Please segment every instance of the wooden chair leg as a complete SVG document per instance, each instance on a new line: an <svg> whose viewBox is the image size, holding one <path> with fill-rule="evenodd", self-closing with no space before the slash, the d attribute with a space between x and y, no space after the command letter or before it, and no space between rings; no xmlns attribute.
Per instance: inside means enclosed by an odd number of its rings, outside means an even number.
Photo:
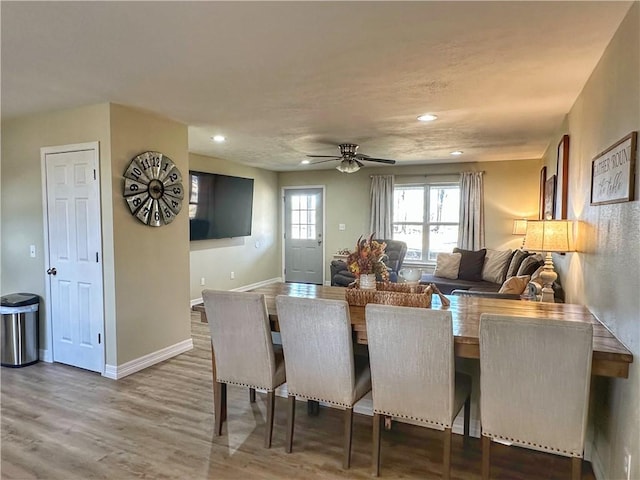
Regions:
<svg viewBox="0 0 640 480"><path fill-rule="evenodd" d="M449 480L450 476L451 464L451 450L452 432L451 428L444 428L444 436L443 459L443 471L442 478L445 480Z"/></svg>
<svg viewBox="0 0 640 480"><path fill-rule="evenodd" d="M572 480L581 480L582 474L582 458L574 457L572 457Z"/></svg>
<svg viewBox="0 0 640 480"><path fill-rule="evenodd" d="M491 441L490 437L482 436L482 480L490 480L490 457Z"/></svg>
<svg viewBox="0 0 640 480"><path fill-rule="evenodd" d="M214 380L213 385L214 409L214 435L220 437L222 429L222 424L224 420L223 415L223 402L226 403L223 393L223 388L224 384Z"/></svg>
<svg viewBox="0 0 640 480"><path fill-rule="evenodd" d="M249 397L250 403L255 403L256 401L256 390L253 388L249 388Z"/></svg>
<svg viewBox="0 0 640 480"><path fill-rule="evenodd" d="M264 447L269 448L271 447L274 418L275 391L267 392L267 415L266 419L265 432Z"/></svg>
<svg viewBox="0 0 640 480"><path fill-rule="evenodd" d="M288 395L288 419L287 423L286 444L285 450L288 454L292 452L292 447L294 427L295 413L295 395Z"/></svg>
<svg viewBox="0 0 640 480"><path fill-rule="evenodd" d="M465 441L470 435L470 420L471 402L471 398L470 396L465 400L464 409L464 433Z"/></svg>
<svg viewBox="0 0 640 480"><path fill-rule="evenodd" d="M381 415L377 413L374 413L373 420L373 440L372 463L372 472L374 476L378 477L380 472L380 464L381 442L381 425L383 420Z"/></svg>
<svg viewBox="0 0 640 480"><path fill-rule="evenodd" d="M352 438L353 414L353 408L346 408L344 415L344 448L343 469L350 469L351 452Z"/></svg>
<svg viewBox="0 0 640 480"><path fill-rule="evenodd" d="M214 428L215 432L213 433L217 436L221 435L222 422L226 419L226 384L223 384L216 381L217 375L216 365L213 345L211 342L211 354L212 374L213 386L214 408L215 423Z"/></svg>
<svg viewBox="0 0 640 480"><path fill-rule="evenodd" d="M309 416L318 416L319 414L319 401L313 400L308 400L307 403L307 412Z"/></svg>
<svg viewBox="0 0 640 480"><path fill-rule="evenodd" d="M223 422L227 420L227 384L222 382L221 387L221 398L222 402L221 415L221 419Z"/></svg>

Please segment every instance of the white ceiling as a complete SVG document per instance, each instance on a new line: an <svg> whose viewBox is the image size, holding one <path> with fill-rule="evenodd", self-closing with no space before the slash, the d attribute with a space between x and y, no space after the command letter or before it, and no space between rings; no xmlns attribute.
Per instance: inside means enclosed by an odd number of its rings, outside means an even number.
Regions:
<svg viewBox="0 0 640 480"><path fill-rule="evenodd" d="M336 166L330 162L314 167L300 165L306 154L335 154L339 143L358 143L362 154L397 160L399 165L461 161L487 161L541 158L553 133L574 102L630 6L630 2L223 2L1 2L2 118L105 102L115 102L149 110L189 125L189 151L275 170L296 170ZM416 116L426 112L438 114L437 122L417 123ZM208 137L220 133L228 137L226 144L213 144ZM463 157L450 157L452 150L464 150Z"/></svg>

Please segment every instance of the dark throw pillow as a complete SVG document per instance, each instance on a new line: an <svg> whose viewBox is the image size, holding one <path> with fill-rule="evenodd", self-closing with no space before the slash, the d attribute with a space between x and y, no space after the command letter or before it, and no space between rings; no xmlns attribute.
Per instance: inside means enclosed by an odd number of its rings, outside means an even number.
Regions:
<svg viewBox="0 0 640 480"><path fill-rule="evenodd" d="M540 267L544 265L544 256L541 254L535 254L528 257L524 259L517 272L517 276L526 275L532 275Z"/></svg>
<svg viewBox="0 0 640 480"><path fill-rule="evenodd" d="M458 275L458 278L470 281L482 281L482 274L486 253L486 249L482 249L477 251L472 251L454 248L454 253L462 253Z"/></svg>
<svg viewBox="0 0 640 480"><path fill-rule="evenodd" d="M516 250L516 251L510 262L505 278L509 278L513 276L516 276L519 269L524 259L533 254L527 251L523 250Z"/></svg>

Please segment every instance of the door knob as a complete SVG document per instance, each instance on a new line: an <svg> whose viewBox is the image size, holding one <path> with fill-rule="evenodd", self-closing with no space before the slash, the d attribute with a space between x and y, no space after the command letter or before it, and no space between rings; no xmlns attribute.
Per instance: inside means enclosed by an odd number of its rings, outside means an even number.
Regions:
<svg viewBox="0 0 640 480"><path fill-rule="evenodd" d="M57 271L55 267L51 268L50 267L47 271L47 274L55 276L57 273Z"/></svg>

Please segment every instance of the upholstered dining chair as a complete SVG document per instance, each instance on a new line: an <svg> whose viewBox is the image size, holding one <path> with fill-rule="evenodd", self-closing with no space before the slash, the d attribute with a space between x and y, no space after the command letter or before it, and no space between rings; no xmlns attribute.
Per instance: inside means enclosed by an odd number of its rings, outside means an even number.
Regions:
<svg viewBox="0 0 640 480"><path fill-rule="evenodd" d="M444 431L443 478L448 479L450 475L451 441L451 429L454 420L464 405L464 435L469 436L471 380L469 376L455 371L454 344L451 311L372 304L367 304L365 312L372 381L373 413L373 474L378 477L380 469L381 422L384 416L388 416Z"/></svg>
<svg viewBox="0 0 640 480"><path fill-rule="evenodd" d="M267 410L264 443L265 448L270 448L272 438L275 397L275 389L285 382L285 365L281 347L274 348L264 295L255 293L205 290L202 293L211 334L212 350L212 364L214 391L215 436L221 435L223 421L226 419L226 385L231 384L250 387L250 401L255 403L255 389L267 390Z"/></svg>
<svg viewBox="0 0 640 480"><path fill-rule="evenodd" d="M494 314L482 314L480 321L480 343L482 452L482 479L488 480L490 476L490 449L492 440L565 456L572 458L572 479L580 480L587 418L592 354L593 325L545 318L514 317Z"/></svg>
<svg viewBox="0 0 640 480"><path fill-rule="evenodd" d="M276 296L276 304L284 353L287 364L287 383L289 408L286 447L288 453L292 452L296 397L327 403L332 407L344 410L344 444L343 467L347 470L350 466L353 416L353 405L371 389L371 380L368 362L360 357L354 357L352 335L348 306L347 301Z"/></svg>

